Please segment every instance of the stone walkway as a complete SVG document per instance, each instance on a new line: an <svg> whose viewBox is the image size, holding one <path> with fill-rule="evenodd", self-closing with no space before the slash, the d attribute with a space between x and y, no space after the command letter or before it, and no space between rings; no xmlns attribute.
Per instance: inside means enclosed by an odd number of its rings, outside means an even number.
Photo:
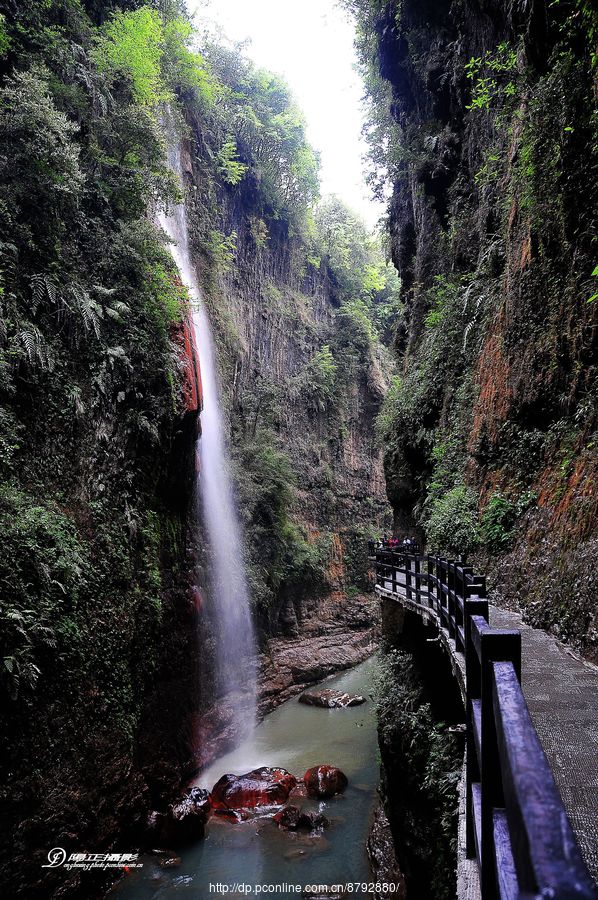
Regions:
<svg viewBox="0 0 598 900"><path fill-rule="evenodd" d="M598 883L598 667L586 662L574 652L545 632L523 624L520 615L490 606L490 624L494 627L520 629L522 637L522 689L541 743L549 762L583 855L593 877Z"/></svg>

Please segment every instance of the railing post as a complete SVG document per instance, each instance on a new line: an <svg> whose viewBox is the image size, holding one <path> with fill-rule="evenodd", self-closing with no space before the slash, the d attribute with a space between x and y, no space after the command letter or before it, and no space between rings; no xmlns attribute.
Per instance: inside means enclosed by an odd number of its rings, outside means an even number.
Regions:
<svg viewBox="0 0 598 900"><path fill-rule="evenodd" d="M471 628L471 619L473 615L479 616L488 621L488 601L478 597L473 597L464 601L464 622L466 677L466 853L468 858L474 858L476 854L473 799L473 790L472 786L474 782L481 782L481 775L478 760L474 734L473 709L473 700L481 700L481 665L472 641Z"/></svg>
<svg viewBox="0 0 598 900"><path fill-rule="evenodd" d="M432 581L432 577L434 573L434 561L432 556L428 555L427 558L427 576L428 606L432 608L434 607L434 595L432 592L435 588Z"/></svg>
<svg viewBox="0 0 598 900"><path fill-rule="evenodd" d="M439 615L439 623L440 627L444 627L445 594L444 591L444 577L445 579L443 564L445 560L439 556L436 560L437 588L438 611Z"/></svg>
<svg viewBox="0 0 598 900"><path fill-rule="evenodd" d="M408 600L412 600L412 588L411 565L411 556L407 555L404 557L405 579L405 593Z"/></svg>
<svg viewBox="0 0 598 900"><path fill-rule="evenodd" d="M448 621L448 627L449 637L455 638L456 629L455 624L456 620L455 609L455 599L454 595L455 585L455 562L452 560L447 560L447 586L448 590L447 595Z"/></svg>
<svg viewBox="0 0 598 900"><path fill-rule="evenodd" d="M415 589L416 601L419 605L421 602L421 571L420 560L419 556L414 556L414 571Z"/></svg>
<svg viewBox="0 0 598 900"><path fill-rule="evenodd" d="M393 594L397 593L397 582L396 565L394 557L394 551L390 551L389 558L390 567L391 573L391 589Z"/></svg>
<svg viewBox="0 0 598 900"><path fill-rule="evenodd" d="M456 610L457 633L456 642L456 648L465 655L465 601L469 595L467 587L467 576L472 575L473 571L470 567L467 567L460 563L456 570L458 574L456 590L457 597ZM461 639L458 626L461 626L463 631L463 640Z"/></svg>
<svg viewBox="0 0 598 900"><path fill-rule="evenodd" d="M493 812L495 808L504 806L500 760L498 750L496 727L492 693L493 689L493 662L512 662L519 678L521 667L521 635L519 631L487 630L481 634L481 860L480 873L481 893L484 900L493 900L498 897Z"/></svg>

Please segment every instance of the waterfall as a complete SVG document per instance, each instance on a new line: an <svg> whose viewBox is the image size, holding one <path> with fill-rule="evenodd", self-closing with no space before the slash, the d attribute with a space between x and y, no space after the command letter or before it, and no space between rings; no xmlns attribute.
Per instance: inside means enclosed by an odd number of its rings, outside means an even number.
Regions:
<svg viewBox="0 0 598 900"><path fill-rule="evenodd" d="M182 279L192 297L192 319L199 356L203 390L203 408L201 414L201 433L197 445L198 467L196 494L209 552L209 610L214 629L215 644L213 665L217 688L226 718L238 725L239 737L246 737L255 724L256 680L256 661L255 640L245 571L242 532L236 507L222 416L216 354L210 323L203 301L189 250L188 227L185 207L183 203L158 214L158 221L171 240L170 249ZM162 120L167 139L169 163L183 187L180 138L168 117Z"/></svg>

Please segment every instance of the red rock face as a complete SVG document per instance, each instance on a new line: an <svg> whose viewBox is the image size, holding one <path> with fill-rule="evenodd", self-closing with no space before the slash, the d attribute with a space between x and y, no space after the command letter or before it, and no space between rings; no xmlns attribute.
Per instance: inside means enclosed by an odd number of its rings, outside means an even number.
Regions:
<svg viewBox="0 0 598 900"><path fill-rule="evenodd" d="M317 798L328 798L344 791L348 783L348 779L341 770L333 766L325 765L310 768L305 774L304 779L308 795Z"/></svg>
<svg viewBox="0 0 598 900"><path fill-rule="evenodd" d="M184 381L183 388L185 407L186 411L196 413L200 412L202 404L202 385L198 351L193 326L189 316L186 316L180 325L175 326L174 339L179 346L184 364Z"/></svg>
<svg viewBox="0 0 598 900"><path fill-rule="evenodd" d="M283 769L263 767L240 776L229 774L225 775L217 782L212 791L212 801L214 809L250 809L266 806L282 805L287 801L289 794L297 782L295 777Z"/></svg>

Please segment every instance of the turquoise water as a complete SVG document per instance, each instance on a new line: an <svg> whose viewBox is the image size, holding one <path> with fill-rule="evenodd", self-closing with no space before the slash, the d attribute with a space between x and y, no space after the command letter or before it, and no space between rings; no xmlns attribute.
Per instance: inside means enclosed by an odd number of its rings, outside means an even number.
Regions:
<svg viewBox="0 0 598 900"><path fill-rule="evenodd" d="M243 773L258 765L281 766L301 778L308 767L324 763L338 766L348 776L349 784L344 794L326 801L303 801L303 805L323 812L332 823L322 834L311 835L281 831L268 817L237 824L211 818L206 839L180 852L181 864L173 868L161 868L158 856L145 856L142 870L132 871L111 893L128 900L155 900L182 896L195 898L256 896L301 897L292 890L256 893L255 885L307 885L370 881L371 877L365 846L378 783L379 769L375 716L370 694L372 673L376 663L373 657L353 669L325 681L323 685L366 695L368 703L348 709L328 710L299 704L296 698L289 700L272 713L257 727L253 743L243 745L214 764L197 783L211 785L225 772ZM231 887L227 893L215 892L217 882ZM249 885L251 890L244 888L232 892L235 885Z"/></svg>

